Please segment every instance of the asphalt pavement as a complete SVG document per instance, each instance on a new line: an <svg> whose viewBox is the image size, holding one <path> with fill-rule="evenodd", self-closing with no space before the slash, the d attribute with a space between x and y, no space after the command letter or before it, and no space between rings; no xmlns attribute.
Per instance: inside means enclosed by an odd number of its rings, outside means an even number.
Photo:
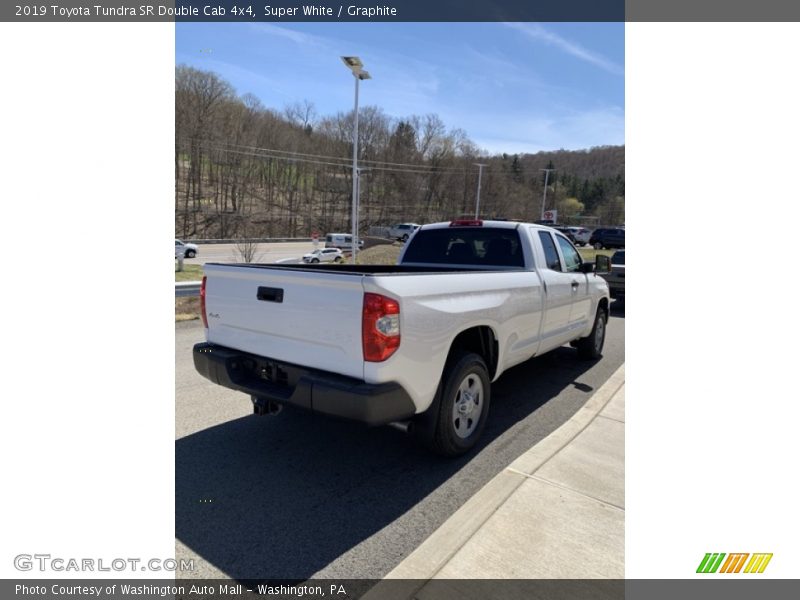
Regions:
<svg viewBox="0 0 800 600"><path fill-rule="evenodd" d="M252 417L249 397L214 385L199 376L192 367L191 346L204 338L199 323L176 324L176 558L194 558L197 570L184 576L247 579L381 578L394 569L486 484L537 443L568 421L624 362L624 312L613 304L603 359L593 364L578 360L573 349L564 347L511 369L494 384L491 413L479 447L467 456L448 460L433 456L399 431L387 427L371 428L287 409L275 417Z"/></svg>

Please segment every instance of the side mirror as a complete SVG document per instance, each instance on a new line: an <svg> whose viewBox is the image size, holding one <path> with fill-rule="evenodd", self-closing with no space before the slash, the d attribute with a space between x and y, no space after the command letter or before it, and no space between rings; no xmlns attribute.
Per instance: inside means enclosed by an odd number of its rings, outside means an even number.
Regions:
<svg viewBox="0 0 800 600"><path fill-rule="evenodd" d="M596 255L595 268L595 273L600 274L607 274L611 272L611 260L609 256L603 255Z"/></svg>
<svg viewBox="0 0 800 600"><path fill-rule="evenodd" d="M594 263L584 262L580 265L579 271L582 273L587 274L593 273L595 269L595 267Z"/></svg>

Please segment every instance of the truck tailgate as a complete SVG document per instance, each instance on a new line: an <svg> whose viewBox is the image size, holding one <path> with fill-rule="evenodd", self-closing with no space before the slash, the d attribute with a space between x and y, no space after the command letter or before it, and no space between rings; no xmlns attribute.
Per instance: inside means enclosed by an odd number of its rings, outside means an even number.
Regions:
<svg viewBox="0 0 800 600"><path fill-rule="evenodd" d="M266 357L363 379L363 360L361 336L361 320L363 301L362 277L341 273L326 273L322 270L306 271L214 264L206 264L206 313L208 317L207 342Z"/></svg>

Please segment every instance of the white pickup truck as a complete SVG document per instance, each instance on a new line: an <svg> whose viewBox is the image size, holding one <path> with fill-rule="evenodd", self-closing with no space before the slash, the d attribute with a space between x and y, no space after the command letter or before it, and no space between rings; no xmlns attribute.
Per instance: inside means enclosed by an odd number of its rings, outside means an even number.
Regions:
<svg viewBox="0 0 800 600"><path fill-rule="evenodd" d="M319 413L358 420L372 425L391 424L416 433L437 452L453 457L474 446L484 427L489 412L491 384L510 367L571 342L581 358L594 359L601 357L609 308L609 291L606 281L597 274L610 271L608 257L597 256L597 263L585 263L568 239L550 227L505 221L460 220L422 226L402 251L397 265L340 265L206 264L201 294L201 309L207 341L193 347L196 370L214 383L250 394L256 414L275 413L286 403Z"/></svg>

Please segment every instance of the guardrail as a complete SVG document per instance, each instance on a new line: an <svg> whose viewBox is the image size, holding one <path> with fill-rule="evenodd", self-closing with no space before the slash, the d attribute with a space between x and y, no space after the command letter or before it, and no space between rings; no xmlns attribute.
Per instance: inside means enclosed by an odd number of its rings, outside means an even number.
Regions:
<svg viewBox="0 0 800 600"><path fill-rule="evenodd" d="M175 282L175 297L186 297L199 296L202 281L195 281L191 282Z"/></svg>

